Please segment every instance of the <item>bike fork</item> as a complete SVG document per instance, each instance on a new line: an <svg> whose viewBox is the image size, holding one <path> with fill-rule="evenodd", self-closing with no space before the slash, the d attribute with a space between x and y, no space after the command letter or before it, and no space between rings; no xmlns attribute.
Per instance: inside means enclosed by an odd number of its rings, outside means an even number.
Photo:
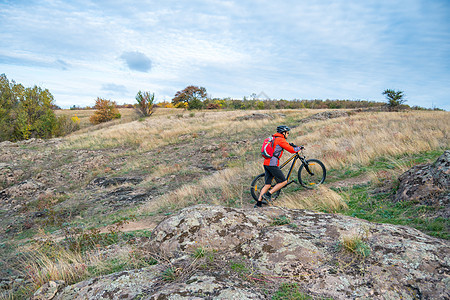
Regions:
<svg viewBox="0 0 450 300"><path fill-rule="evenodd" d="M302 161L303 164L307 172L312 176L314 176L314 173L310 170L308 165L306 161Z"/></svg>

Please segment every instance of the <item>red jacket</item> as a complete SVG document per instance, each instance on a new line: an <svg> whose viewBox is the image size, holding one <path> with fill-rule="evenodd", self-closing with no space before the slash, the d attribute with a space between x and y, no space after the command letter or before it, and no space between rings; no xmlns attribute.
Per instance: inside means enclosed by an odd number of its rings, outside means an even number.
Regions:
<svg viewBox="0 0 450 300"><path fill-rule="evenodd" d="M274 139L274 152L272 158L266 158L264 161L264 165L267 166L279 166L279 159L282 157L284 149L291 153L294 153L299 151L302 149L299 147L292 147L286 140L283 134L279 133L277 133L272 136L276 139Z"/></svg>

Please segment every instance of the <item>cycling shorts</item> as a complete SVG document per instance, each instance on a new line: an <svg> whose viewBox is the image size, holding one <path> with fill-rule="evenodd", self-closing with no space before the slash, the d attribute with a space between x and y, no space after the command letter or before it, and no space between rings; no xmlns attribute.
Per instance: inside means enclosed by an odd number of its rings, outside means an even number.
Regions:
<svg viewBox="0 0 450 300"><path fill-rule="evenodd" d="M278 183L286 181L286 180L285 176L281 170L278 166L268 166L264 165L265 175L265 184L271 184L272 181L275 177L276 182Z"/></svg>

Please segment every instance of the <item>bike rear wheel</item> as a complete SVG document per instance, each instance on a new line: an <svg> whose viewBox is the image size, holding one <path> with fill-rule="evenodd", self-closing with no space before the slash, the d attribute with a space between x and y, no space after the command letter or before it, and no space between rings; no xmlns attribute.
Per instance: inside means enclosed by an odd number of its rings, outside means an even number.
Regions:
<svg viewBox="0 0 450 300"><path fill-rule="evenodd" d="M315 159L311 159L306 161L307 167L309 170L309 172L306 168L304 164L301 165L298 172L298 178L300 183L303 187L311 189L321 184L325 181L326 175L326 169L324 165L320 160Z"/></svg>
<svg viewBox="0 0 450 300"><path fill-rule="evenodd" d="M259 197L260 193L262 189L265 185L265 173L263 173L254 178L251 184L251 194L254 200L257 201ZM274 200L279 196L280 192L280 190L272 194L272 200ZM275 178L274 180L273 178L271 185L271 187L275 186L276 184Z"/></svg>

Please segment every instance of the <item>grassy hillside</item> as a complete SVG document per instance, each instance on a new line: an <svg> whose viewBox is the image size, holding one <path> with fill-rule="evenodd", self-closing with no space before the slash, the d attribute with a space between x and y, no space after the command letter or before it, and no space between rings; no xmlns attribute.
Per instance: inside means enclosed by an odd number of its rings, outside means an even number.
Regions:
<svg viewBox="0 0 450 300"><path fill-rule="evenodd" d="M142 120L133 109L121 109L123 119L95 126L86 123L92 111L59 111L58 114L77 115L81 120L82 130L62 139L43 143L23 143L13 149L0 148L3 163L11 163L12 168L20 171L15 183L3 183L0 189L11 189L20 182L31 180L40 184L40 188L30 195L24 194L18 198L15 210L0 209L1 237L0 252L3 275L22 273L24 264L30 268L24 275L35 279L22 294L28 293L46 280L64 277L71 283L87 277L154 263L154 259L138 247L139 240L148 238L153 227L164 217L190 205L208 203L238 207L253 207L249 189L252 178L263 171L259 150L263 139L274 132L277 125L286 124L292 128L290 142L306 146L306 157L322 159L329 171L326 184L318 190L307 191L294 184L285 189L275 205L290 208L303 208L342 213L373 221L409 225L439 237L448 238L449 221L434 217L435 208L418 207L412 203L395 204L390 201L396 187L397 177L414 164L434 161L445 149L449 149L450 116L448 112L415 111L394 113L384 112L351 112L349 116L303 123L299 121L320 111L314 110L241 111L185 111L174 109L159 109L150 117ZM271 117L263 119L241 119L254 113L265 113ZM126 177L128 181L116 181L102 185L102 181ZM48 276L41 279L39 270L47 270ZM75 265L89 266L81 271L73 269ZM22 257L20 263L11 257ZM286 152L282 159L290 157Z"/></svg>

